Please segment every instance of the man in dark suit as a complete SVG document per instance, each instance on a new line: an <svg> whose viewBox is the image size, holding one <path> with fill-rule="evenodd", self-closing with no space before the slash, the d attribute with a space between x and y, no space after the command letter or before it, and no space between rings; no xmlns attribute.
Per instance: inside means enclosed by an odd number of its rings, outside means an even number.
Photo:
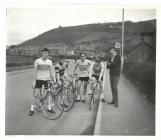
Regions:
<svg viewBox="0 0 161 140"><path fill-rule="evenodd" d="M114 47L113 46L110 50L111 57L109 61L108 63L107 61L107 68L111 70L109 71L110 77L110 81L112 96L113 98L111 102L107 104L114 104L116 108L117 106L118 108L118 82L120 77L121 67L121 60L120 56L116 53L116 51Z"/></svg>

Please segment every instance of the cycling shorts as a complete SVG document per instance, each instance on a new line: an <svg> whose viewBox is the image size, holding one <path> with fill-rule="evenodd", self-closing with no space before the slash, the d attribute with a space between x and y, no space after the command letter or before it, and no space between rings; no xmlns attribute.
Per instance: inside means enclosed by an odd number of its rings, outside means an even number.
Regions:
<svg viewBox="0 0 161 140"><path fill-rule="evenodd" d="M77 80L84 81L88 81L89 79L89 77L79 77L79 79Z"/></svg>
<svg viewBox="0 0 161 140"><path fill-rule="evenodd" d="M43 80L36 80L35 88L41 89L44 84L44 88L47 89L48 87L48 81L50 80L45 81Z"/></svg>
<svg viewBox="0 0 161 140"><path fill-rule="evenodd" d="M92 77L95 77L96 80L100 79L99 78L99 76L92 74ZM101 81L103 81L103 75L101 78Z"/></svg>

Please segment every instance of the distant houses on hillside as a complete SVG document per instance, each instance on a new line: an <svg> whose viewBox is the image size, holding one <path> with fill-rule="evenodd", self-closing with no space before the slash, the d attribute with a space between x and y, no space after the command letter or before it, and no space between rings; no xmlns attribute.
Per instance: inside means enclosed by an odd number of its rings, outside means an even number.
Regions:
<svg viewBox="0 0 161 140"><path fill-rule="evenodd" d="M86 43L83 42L83 43L80 42L75 44L74 47L76 54L79 55L79 53L84 52L86 53L87 57L95 57L93 56L105 57L106 56L106 52L104 52L102 51L100 45L102 44L99 42L89 42L89 41Z"/></svg>
<svg viewBox="0 0 161 140"><path fill-rule="evenodd" d="M26 47L18 47L14 48L11 48L7 50L7 54L10 55L19 55L28 56L32 56L38 54L39 50L34 48Z"/></svg>
<svg viewBox="0 0 161 140"><path fill-rule="evenodd" d="M63 43L58 43L60 44L56 43L58 44L52 43L54 44L48 44L42 47L46 47L50 49L50 55L53 56L66 55L67 55L69 48L69 46Z"/></svg>
<svg viewBox="0 0 161 140"><path fill-rule="evenodd" d="M106 56L106 52L103 52L100 48L101 44L98 42L89 42L87 43L76 43L72 46L67 45L63 43L52 43L41 46L23 45L15 45L8 48L10 49L7 49L7 55L15 55L32 56L39 56L42 48L46 47L50 49L50 55L53 56L65 55L70 56L75 55L80 56L78 55L82 52L85 52L88 58L89 57L93 57L95 56L104 57Z"/></svg>
<svg viewBox="0 0 161 140"><path fill-rule="evenodd" d="M52 44L47 44L43 46L40 47L40 46L24 45L15 46L11 47L8 49L7 50L7 54L10 55L18 55L29 56L40 55L41 49L45 47L49 48L50 50L50 54L51 56L66 55L68 51L69 46L63 43L50 43Z"/></svg>

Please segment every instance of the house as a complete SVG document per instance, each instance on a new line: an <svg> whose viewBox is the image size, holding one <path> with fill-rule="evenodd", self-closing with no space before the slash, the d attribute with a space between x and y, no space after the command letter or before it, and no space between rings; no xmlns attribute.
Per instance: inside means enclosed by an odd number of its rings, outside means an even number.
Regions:
<svg viewBox="0 0 161 140"><path fill-rule="evenodd" d="M69 46L63 43L50 43L52 44L48 44L42 47L48 47L46 48L50 49L50 55L53 56L66 55L68 51L68 48Z"/></svg>

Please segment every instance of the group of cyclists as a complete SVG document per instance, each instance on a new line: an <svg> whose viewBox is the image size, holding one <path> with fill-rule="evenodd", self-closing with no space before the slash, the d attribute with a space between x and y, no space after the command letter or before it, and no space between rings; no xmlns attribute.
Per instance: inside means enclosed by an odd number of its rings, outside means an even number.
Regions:
<svg viewBox="0 0 161 140"><path fill-rule="evenodd" d="M53 67L53 65L52 61L49 57L50 53L50 50L47 48L43 48L41 51L42 56L39 58L35 60L34 67L34 82L33 80L32 88L34 88L32 101L29 113L29 116L32 116L34 113L35 103L35 99L41 91L42 87L45 89L49 88L47 87L48 81L52 80L52 81L56 83L61 84L61 78L62 80L65 76L66 78L66 69L68 69L68 64L64 62L65 61L61 58L57 64ZM93 61L86 59L86 53L82 52L81 54L80 52L80 59L76 61L73 72L72 71L72 75L74 78L76 74L78 78L78 89L79 91L77 93L76 102L80 102L81 101L84 103L86 103L87 86L88 86L89 80L94 78L94 79L98 80L100 84L101 94L100 99L101 97L102 102L105 102L103 95L102 89L103 89L102 85L104 73L105 71L105 67L104 65L99 58L100 57L96 57ZM56 111L52 110L50 100L51 97L49 95L48 99L49 103L48 102L48 107L47 111L51 113L56 113L54 112ZM85 85L83 87L83 94L80 94L80 87L83 85L81 84ZM92 91L92 83L90 83L89 95Z"/></svg>

